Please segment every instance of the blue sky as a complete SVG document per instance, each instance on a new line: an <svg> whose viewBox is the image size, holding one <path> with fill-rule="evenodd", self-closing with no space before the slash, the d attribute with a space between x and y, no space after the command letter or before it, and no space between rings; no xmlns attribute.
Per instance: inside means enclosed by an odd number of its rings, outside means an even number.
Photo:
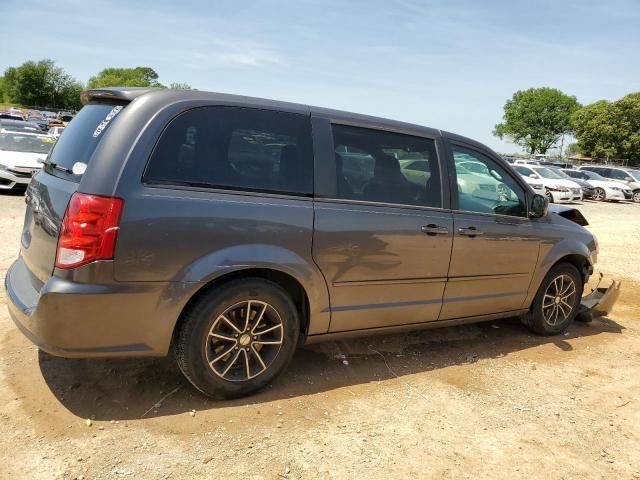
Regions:
<svg viewBox="0 0 640 480"><path fill-rule="evenodd" d="M349 1L345 0L225 1L144 1L0 0L0 71L30 59L50 58L82 82L105 67L151 66L158 72L162 83L186 82L199 89L273 98L393 118L456 132L479 140L501 152L519 151L517 146L499 141L490 132L501 117L503 104L516 90L542 86L557 87L586 104L603 98L612 100L640 89L640 0L522 0L500 1L451 0Z"/></svg>

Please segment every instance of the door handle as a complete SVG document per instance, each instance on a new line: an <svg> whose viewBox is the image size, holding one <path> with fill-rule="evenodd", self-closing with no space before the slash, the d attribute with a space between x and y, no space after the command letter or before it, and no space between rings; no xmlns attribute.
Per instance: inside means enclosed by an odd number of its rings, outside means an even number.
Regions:
<svg viewBox="0 0 640 480"><path fill-rule="evenodd" d="M431 236L436 235L447 235L449 232L447 228L434 224L429 224L421 227L421 231L426 234Z"/></svg>
<svg viewBox="0 0 640 480"><path fill-rule="evenodd" d="M468 227L459 228L457 232L461 235L473 237L478 236L484 235L484 233L480 231L474 226L472 226Z"/></svg>

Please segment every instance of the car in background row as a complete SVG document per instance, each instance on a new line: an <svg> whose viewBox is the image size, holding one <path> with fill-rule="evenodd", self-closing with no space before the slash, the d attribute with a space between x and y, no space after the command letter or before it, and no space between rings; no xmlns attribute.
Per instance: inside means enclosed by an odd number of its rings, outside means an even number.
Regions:
<svg viewBox="0 0 640 480"><path fill-rule="evenodd" d="M40 161L45 158L55 142L53 138L44 134L25 131L18 132L6 132L0 133L0 189L7 190L16 187L26 187L31 180L33 175L41 169L42 165Z"/></svg>
<svg viewBox="0 0 640 480"><path fill-rule="evenodd" d="M595 187L594 187L583 179L575 178L571 177L560 168L547 166L546 168L548 168L558 174L564 178L574 182L578 184L582 188L583 199L594 199L595 193Z"/></svg>
<svg viewBox="0 0 640 480"><path fill-rule="evenodd" d="M595 190L593 199L599 201L612 200L610 201L632 200L632 190L626 184L609 180L594 172L586 170L568 169L562 171L574 180L581 180L585 181L593 186Z"/></svg>
<svg viewBox="0 0 640 480"><path fill-rule="evenodd" d="M56 139L59 138L63 131L64 131L65 127L53 127L48 131L48 135Z"/></svg>
<svg viewBox="0 0 640 480"><path fill-rule="evenodd" d="M33 133L41 133L41 131L37 125L32 122L28 122L21 120L16 120L0 119L0 133L13 132L20 132L25 131Z"/></svg>
<svg viewBox="0 0 640 480"><path fill-rule="evenodd" d="M604 166L596 166L588 165L579 167L580 170L592 171L607 179L626 184L632 191L632 198L634 202L640 203L640 171L628 168Z"/></svg>
<svg viewBox="0 0 640 480"><path fill-rule="evenodd" d="M523 178L527 177L542 183L545 189L545 195L548 199L550 203L564 203L582 199L582 188L576 183L563 177L549 168L532 165L526 165L516 164L513 167L516 172L520 174Z"/></svg>

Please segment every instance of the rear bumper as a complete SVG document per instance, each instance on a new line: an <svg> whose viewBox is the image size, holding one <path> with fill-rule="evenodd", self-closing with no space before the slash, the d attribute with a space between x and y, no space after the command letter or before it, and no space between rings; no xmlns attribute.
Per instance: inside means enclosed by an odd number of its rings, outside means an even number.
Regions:
<svg viewBox="0 0 640 480"><path fill-rule="evenodd" d="M55 356L80 358L99 357L162 356L167 353L175 323L181 311L181 305L172 294L183 289L166 283L146 282L107 285L76 283L53 276L44 285L32 275L20 256L8 270L5 280L9 312L14 322L24 335L41 349Z"/></svg>

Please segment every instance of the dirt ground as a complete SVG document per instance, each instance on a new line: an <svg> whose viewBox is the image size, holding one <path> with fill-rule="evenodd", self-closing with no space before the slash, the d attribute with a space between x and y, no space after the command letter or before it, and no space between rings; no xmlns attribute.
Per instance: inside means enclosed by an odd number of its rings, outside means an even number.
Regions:
<svg viewBox="0 0 640 480"><path fill-rule="evenodd" d="M171 359L133 360L65 360L42 354L17 331L6 312L4 290L0 294L0 479L146 479L217 478L275 479L358 478L527 478L538 479L575 478L640 479L640 333L638 321L640 302L640 205L583 203L580 207L600 241L600 270L624 281L621 297L611 316L588 324L575 324L564 337L542 338L528 333L516 320L325 344L299 350L290 369L265 391L249 398L225 402L208 400L185 383ZM21 196L0 195L0 277L17 255L25 201ZM336 356L346 355L348 365Z"/></svg>

